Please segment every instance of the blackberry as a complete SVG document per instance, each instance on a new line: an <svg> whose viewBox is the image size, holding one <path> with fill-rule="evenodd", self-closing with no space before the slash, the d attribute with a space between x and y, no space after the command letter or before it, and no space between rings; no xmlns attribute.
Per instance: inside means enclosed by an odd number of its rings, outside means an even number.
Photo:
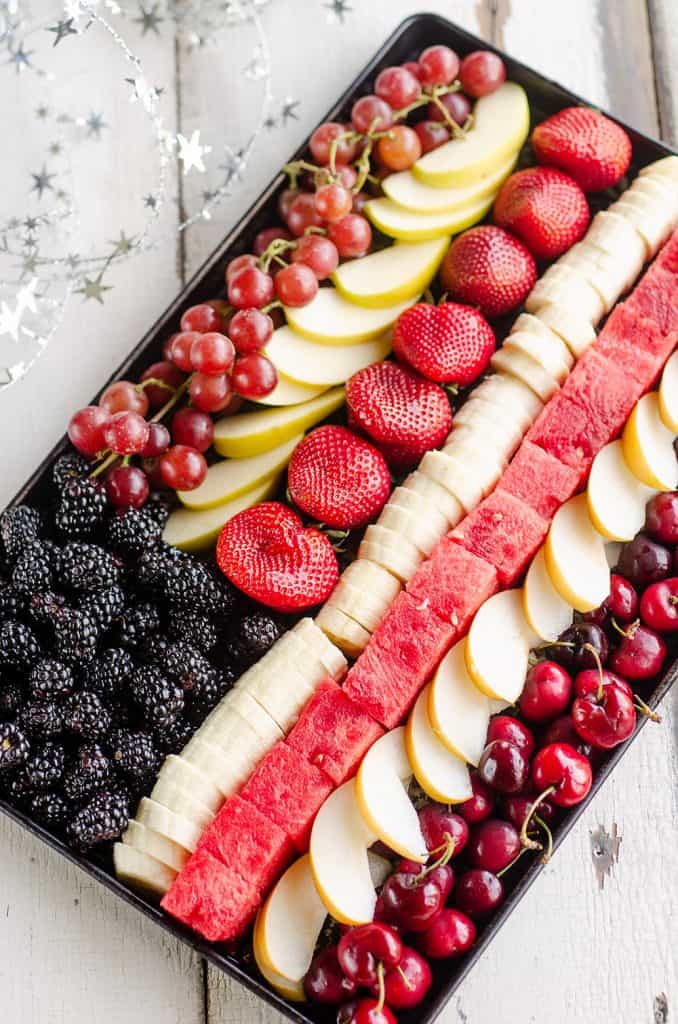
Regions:
<svg viewBox="0 0 678 1024"><path fill-rule="evenodd" d="M71 590L89 593L112 587L120 581L120 561L102 547L90 543L70 542L63 548L59 561L59 582Z"/></svg>
<svg viewBox="0 0 678 1024"><path fill-rule="evenodd" d="M66 796L72 802L80 804L105 787L110 781L112 774L112 766L109 758L98 744L86 744L79 747L74 763L68 768L64 778L63 789Z"/></svg>
<svg viewBox="0 0 678 1024"><path fill-rule="evenodd" d="M88 475L90 469L90 465L84 457L77 453L73 452L69 452L58 459L54 465L52 472L52 479L58 491L63 490L66 485L72 480L79 479Z"/></svg>
<svg viewBox="0 0 678 1024"><path fill-rule="evenodd" d="M25 505L18 505L3 512L0 516L0 553L7 565L12 565L29 544L38 539L41 528L41 516L37 510Z"/></svg>
<svg viewBox="0 0 678 1024"><path fill-rule="evenodd" d="M188 560L183 564L177 577L173 580L167 596L171 604L181 609L201 612L211 615L218 614L222 616L229 614L235 603L234 593L229 584L217 578L203 563L193 560Z"/></svg>
<svg viewBox="0 0 678 1024"><path fill-rule="evenodd" d="M147 733L140 731L131 731L124 729L119 729L111 739L112 761L117 770L138 781L145 781L157 771L159 758L152 737Z"/></svg>
<svg viewBox="0 0 678 1024"><path fill-rule="evenodd" d="M73 810L69 803L59 794L51 792L36 794L31 801L30 810L33 817L48 828L60 832L64 827Z"/></svg>
<svg viewBox="0 0 678 1024"><path fill-rule="evenodd" d="M47 626L54 627L56 621L61 615L66 603L66 599L63 595L50 591L40 594L33 594L30 598L26 607L26 612L32 622L39 626Z"/></svg>
<svg viewBox="0 0 678 1024"><path fill-rule="evenodd" d="M64 717L63 708L56 701L29 701L19 710L18 721L22 729L33 738L48 738L58 736L64 729Z"/></svg>
<svg viewBox="0 0 678 1024"><path fill-rule="evenodd" d="M12 572L12 584L18 592L28 595L50 590L53 583L53 576L51 564L51 551L39 541L34 541L19 555Z"/></svg>
<svg viewBox="0 0 678 1024"><path fill-rule="evenodd" d="M164 663L168 651L171 647L171 643L166 636L159 634L154 634L149 640L145 648L144 653L145 657L150 661L160 664Z"/></svg>
<svg viewBox="0 0 678 1024"><path fill-rule="evenodd" d="M171 508L170 504L165 495L158 491L151 491L144 505L144 511L148 512L158 524L161 529L165 526L170 514Z"/></svg>
<svg viewBox="0 0 678 1024"><path fill-rule="evenodd" d="M27 736L15 723L9 722L0 725L0 774L10 769L16 768L24 764L29 756L31 747Z"/></svg>
<svg viewBox="0 0 678 1024"><path fill-rule="evenodd" d="M55 786L63 778L65 762L65 752L62 746L51 741L47 741L42 747L32 752L26 763L25 770L31 792L44 792Z"/></svg>
<svg viewBox="0 0 678 1024"><path fill-rule="evenodd" d="M65 711L65 724L69 731L85 740L95 741L103 739L111 728L112 718L110 711L104 704L98 694L84 690L71 696L68 700Z"/></svg>
<svg viewBox="0 0 678 1024"><path fill-rule="evenodd" d="M182 713L184 705L184 694L179 686L169 681L158 667L151 665L137 669L130 682L130 691L134 700L144 715L145 723L149 726L161 729L172 722Z"/></svg>
<svg viewBox="0 0 678 1024"><path fill-rule="evenodd" d="M126 609L120 617L118 628L120 643L125 647L136 649L144 647L153 635L159 631L161 626L160 614L156 606L150 603L139 603Z"/></svg>
<svg viewBox="0 0 678 1024"><path fill-rule="evenodd" d="M37 662L41 654L40 644L34 632L27 626L20 622L10 620L0 625L0 665L5 665L13 667L21 671L27 671Z"/></svg>
<svg viewBox="0 0 678 1024"><path fill-rule="evenodd" d="M84 684L86 688L107 699L112 699L119 695L135 669L135 663L130 653L122 648L112 648L105 651L87 666L84 672Z"/></svg>
<svg viewBox="0 0 678 1024"><path fill-rule="evenodd" d="M94 594L87 595L79 602L79 608L87 613L93 618L101 632L106 632L120 617L125 608L126 596L122 587L117 584Z"/></svg>
<svg viewBox="0 0 678 1024"><path fill-rule="evenodd" d="M45 658L37 662L31 670L28 682L30 693L35 700L63 699L71 694L75 685L72 669L62 662L49 658Z"/></svg>
<svg viewBox="0 0 678 1024"><path fill-rule="evenodd" d="M139 586L153 596L167 596L168 591L172 589L174 582L179 576L183 565L188 555L161 542L156 545L147 549L141 554L136 567L136 578Z"/></svg>
<svg viewBox="0 0 678 1024"><path fill-rule="evenodd" d="M182 751L195 732L195 726L182 717L181 717L161 729L157 729L155 733L158 745L162 753L166 755L171 753L178 754Z"/></svg>
<svg viewBox="0 0 678 1024"><path fill-rule="evenodd" d="M20 615L24 608L26 603L25 596L16 589L13 584L0 578L0 623L9 619L16 619Z"/></svg>
<svg viewBox="0 0 678 1024"><path fill-rule="evenodd" d="M70 664L86 663L94 657L99 635L97 624L91 615L81 610L64 607L54 622L55 640L55 651L58 658Z"/></svg>
<svg viewBox="0 0 678 1024"><path fill-rule="evenodd" d="M206 684L213 670L208 660L193 645L176 643L169 646L166 652L162 665L163 669L171 679L179 684L185 692L190 693L202 684Z"/></svg>
<svg viewBox="0 0 678 1024"><path fill-rule="evenodd" d="M70 480L63 486L60 504L55 515L55 525L59 533L68 538L78 539L91 537L102 523L105 515L107 504L104 489L100 483L87 477L82 479L76 478Z"/></svg>
<svg viewBox="0 0 678 1024"><path fill-rule="evenodd" d="M280 637L282 633L281 625L275 618L263 612L253 612L242 617L236 627L232 635L231 653L241 668L246 669L264 655Z"/></svg>
<svg viewBox="0 0 678 1024"><path fill-rule="evenodd" d="M117 511L108 522L107 531L107 543L115 550L127 556L139 555L142 551L158 542L162 532L162 526L145 507L140 509L130 509Z"/></svg>
<svg viewBox="0 0 678 1024"><path fill-rule="evenodd" d="M19 710L22 706L25 700L25 692L23 687L19 681L11 680L0 680L0 720L13 717Z"/></svg>
<svg viewBox="0 0 678 1024"><path fill-rule="evenodd" d="M229 676L213 669L210 674L204 677L194 689L189 713L191 720L200 725L207 715L219 702L226 693L231 689L233 681Z"/></svg>
<svg viewBox="0 0 678 1024"><path fill-rule="evenodd" d="M17 807L21 807L25 806L31 796L31 789L25 769L21 768L20 770L14 773L7 773L6 778L2 778L2 774L0 771L0 783L10 803Z"/></svg>
<svg viewBox="0 0 678 1024"><path fill-rule="evenodd" d="M216 645L219 635L216 625L206 616L199 613L177 609L172 609L169 614L168 623L168 631L177 641L189 643L205 653L209 651Z"/></svg>
<svg viewBox="0 0 678 1024"><path fill-rule="evenodd" d="M100 843L117 839L121 834L127 825L130 812L129 797L124 791L104 790L95 795L73 818L68 826L67 835L70 843L77 849L83 852Z"/></svg>

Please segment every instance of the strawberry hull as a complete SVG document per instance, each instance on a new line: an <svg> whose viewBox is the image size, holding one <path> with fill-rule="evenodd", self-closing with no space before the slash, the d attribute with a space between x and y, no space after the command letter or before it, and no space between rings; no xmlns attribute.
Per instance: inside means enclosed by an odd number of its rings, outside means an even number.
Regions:
<svg viewBox="0 0 678 1024"><path fill-rule="evenodd" d="M249 881L244 879L233 865L227 865L218 860L206 849L196 852L178 876L162 900L161 905L166 912L212 942L224 942L238 938L253 920L261 899L261 892Z"/></svg>
<svg viewBox="0 0 678 1024"><path fill-rule="evenodd" d="M354 774L366 750L383 734L383 730L369 714L352 701L334 681L328 679L322 682L303 710L299 719L286 740L287 744L311 764L325 773L336 787Z"/></svg>
<svg viewBox="0 0 678 1024"><path fill-rule="evenodd" d="M294 856L294 850L284 831L266 817L254 806L236 795L228 799L212 823L203 834L198 845L198 850L205 850L222 863L232 866L261 893L265 892Z"/></svg>
<svg viewBox="0 0 678 1024"><path fill-rule="evenodd" d="M595 346L599 353L622 369L642 386L646 386L654 380L674 346L675 341L661 331L653 321L633 310L627 302L615 309L609 318Z"/></svg>
<svg viewBox="0 0 678 1024"><path fill-rule="evenodd" d="M496 592L499 586L496 570L488 562L450 540L449 535L439 542L429 559L424 561L407 585L407 593L420 605L427 601L432 611L442 620L451 622L456 631L455 638L464 634L479 605Z"/></svg>
<svg viewBox="0 0 678 1024"><path fill-rule="evenodd" d="M547 451L525 439L501 479L501 487L503 491L511 494L533 509L542 518L550 520L558 508L575 493L579 484L579 473L559 460Z"/></svg>

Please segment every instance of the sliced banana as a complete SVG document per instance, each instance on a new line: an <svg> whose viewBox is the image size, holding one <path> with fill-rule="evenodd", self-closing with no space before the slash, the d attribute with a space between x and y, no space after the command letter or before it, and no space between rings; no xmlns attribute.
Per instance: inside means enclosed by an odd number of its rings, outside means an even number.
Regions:
<svg viewBox="0 0 678 1024"><path fill-rule="evenodd" d="M574 358L570 350L558 333L554 331L535 315L528 313L523 313L518 316L511 329L510 334L528 335L537 339L556 357L562 362L566 363L569 369L574 365Z"/></svg>
<svg viewBox="0 0 678 1024"><path fill-rule="evenodd" d="M393 530L373 524L367 527L358 552L358 558L366 558L376 562L403 582L407 582L415 573L423 557L418 548Z"/></svg>
<svg viewBox="0 0 678 1024"><path fill-rule="evenodd" d="M542 402L546 403L559 387L558 381L551 375L531 356L515 348L507 348L503 347L495 352L491 359L493 369L512 375L532 389Z"/></svg>
<svg viewBox="0 0 678 1024"><path fill-rule="evenodd" d="M187 819L202 831L214 820L215 812L206 805L189 789L182 788L165 777L159 776L151 793L151 799L155 802L162 805L179 816Z"/></svg>
<svg viewBox="0 0 678 1024"><path fill-rule="evenodd" d="M586 350L596 339L596 332L590 321L586 320L578 311L565 304L551 302L539 307L538 311L534 314L536 318L560 336L576 359L580 358Z"/></svg>
<svg viewBox="0 0 678 1024"><path fill-rule="evenodd" d="M240 680L237 686L228 693L210 714L198 731L197 735L207 735L209 730L211 740L228 750L235 733L253 732L263 746L263 753L284 736L279 727L274 721L247 691L245 687L240 687ZM258 665L265 661L262 658Z"/></svg>
<svg viewBox="0 0 678 1024"><path fill-rule="evenodd" d="M300 620L293 628L292 632L299 635L313 650L325 668L328 675L337 682L345 673L347 669L347 662L343 653L332 644L311 618L305 617Z"/></svg>
<svg viewBox="0 0 678 1024"><path fill-rule="evenodd" d="M505 415L513 420L524 434L529 428L543 408L543 402L528 385L514 376L495 371L483 379L472 392L470 400L488 402L497 408L503 419Z"/></svg>
<svg viewBox="0 0 678 1024"><path fill-rule="evenodd" d="M385 602L369 592L353 585L342 579L332 595L328 603L334 608L351 618L370 634L375 630L387 611L392 601ZM376 564L362 559L358 561L371 565ZM397 587L400 591L400 583Z"/></svg>
<svg viewBox="0 0 678 1024"><path fill-rule="evenodd" d="M614 212L611 208L595 214L584 240L612 256L623 255L630 268L637 266L641 269L646 257L646 246L641 236L633 225L624 217ZM633 281L636 275L628 281L629 286Z"/></svg>
<svg viewBox="0 0 678 1024"><path fill-rule="evenodd" d="M660 178L669 180L678 184L678 156L670 155L651 163L642 168L638 173L638 178Z"/></svg>
<svg viewBox="0 0 678 1024"><path fill-rule="evenodd" d="M142 891L155 898L160 898L168 891L177 875L176 871L147 854L123 843L115 843L113 853L114 866L118 879L131 887Z"/></svg>
<svg viewBox="0 0 678 1024"><path fill-rule="evenodd" d="M525 310L530 313L536 313L542 305L553 302L577 309L578 313L592 324L596 324L602 317L605 311L602 298L579 272L555 262L537 281L525 302Z"/></svg>
<svg viewBox="0 0 678 1024"><path fill-rule="evenodd" d="M580 272L585 279L595 288L603 300L606 312L610 311L622 293L633 283L640 272L644 261L642 252L638 252L634 263L625 251L612 255L599 248L594 244L584 240L571 248L559 261L561 265L570 267Z"/></svg>
<svg viewBox="0 0 678 1024"><path fill-rule="evenodd" d="M204 733L193 737L182 751L181 757L207 778L217 787L224 799L236 792L249 776L262 755L262 743L251 730L234 736L228 751L218 744L208 730Z"/></svg>
<svg viewBox="0 0 678 1024"><path fill-rule="evenodd" d="M563 342L555 336L548 340L526 332L512 332L506 338L503 346L505 350L515 349L533 358L552 377L560 384L564 382L573 363L572 357Z"/></svg>
<svg viewBox="0 0 678 1024"><path fill-rule="evenodd" d="M413 472L403 481L402 489L412 492L432 505L441 516L446 520L448 529L452 528L463 518L464 510L457 498L445 487L429 476L417 470Z"/></svg>
<svg viewBox="0 0 678 1024"><path fill-rule="evenodd" d="M170 840L165 836L150 829L139 821L131 820L122 836L122 842L140 852L148 855L159 861L176 872L180 872L188 861L190 854L186 849Z"/></svg>
<svg viewBox="0 0 678 1024"><path fill-rule="evenodd" d="M439 532L424 518L419 517L416 513L395 504L389 501L380 514L377 520L377 526L384 527L397 533L417 548L422 555L429 556L440 539L446 531Z"/></svg>
<svg viewBox="0 0 678 1024"><path fill-rule="evenodd" d="M498 457L508 461L520 443L524 432L513 416L482 399L476 399L472 396L455 416L453 429L442 451L453 450L458 442L466 437L475 436L476 446L483 448L486 444L491 444L495 453Z"/></svg>
<svg viewBox="0 0 678 1024"><path fill-rule="evenodd" d="M274 720L284 734L288 733L297 720L302 709L315 691L316 684L309 683L303 673L303 665L290 661L286 663L278 662L272 670L262 672L247 684L247 691L264 709Z"/></svg>
<svg viewBox="0 0 678 1024"><path fill-rule="evenodd" d="M444 535L448 529L446 517L440 512L432 499L421 496L417 493L403 486L399 486L394 489L388 501L388 505L404 509L412 514L426 519L431 528L435 530L439 537Z"/></svg>
<svg viewBox="0 0 678 1024"><path fill-rule="evenodd" d="M458 455L451 452L430 451L426 454L420 464L419 471L443 487L458 500L466 513L472 511L492 488L501 475L503 468L503 463L493 458L493 453L487 451L485 463L465 463Z"/></svg>
<svg viewBox="0 0 678 1024"><path fill-rule="evenodd" d="M177 787L195 795L197 802L214 813L218 810L223 801L220 791L213 783L193 766L178 755L171 754L165 760L160 771L156 785L151 794L152 798L157 799L156 787L163 782ZM157 801L163 803L162 799Z"/></svg>
<svg viewBox="0 0 678 1024"><path fill-rule="evenodd" d="M369 643L371 634L357 622L342 611L328 602L321 610L316 618L317 625L324 631L331 641L341 648L350 657L358 657Z"/></svg>
<svg viewBox="0 0 678 1024"><path fill-rule="evenodd" d="M201 828L190 820L170 810L166 807L147 797L143 797L140 802L136 811L135 820L183 848L190 853L194 852L202 833Z"/></svg>
<svg viewBox="0 0 678 1024"><path fill-rule="evenodd" d="M678 223L678 211L675 206L667 207L663 201L642 191L634 191L633 186L609 207L609 211L621 216L630 222L640 235L646 245L646 258L653 256Z"/></svg>

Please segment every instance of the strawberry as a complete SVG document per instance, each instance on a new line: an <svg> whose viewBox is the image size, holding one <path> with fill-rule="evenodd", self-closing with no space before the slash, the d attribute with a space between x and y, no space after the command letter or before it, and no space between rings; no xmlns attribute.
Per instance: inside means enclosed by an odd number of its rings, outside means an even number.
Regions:
<svg viewBox="0 0 678 1024"><path fill-rule="evenodd" d="M584 192L572 178L557 169L548 167L533 167L512 174L503 184L495 201L493 212L495 223L517 235L536 259L551 260L565 252L584 235L590 220L590 213Z"/></svg>
<svg viewBox="0 0 678 1024"><path fill-rule="evenodd" d="M549 117L534 129L531 141L537 159L540 163L555 166L566 172L587 192L603 190L617 183L627 171L632 155L631 141L624 129L598 111L584 107L568 107Z"/></svg>
<svg viewBox="0 0 678 1024"><path fill-rule="evenodd" d="M396 356L429 380L446 383L451 382L463 386L471 384L486 368L495 349L495 338L491 326L477 310L457 303L445 302L437 306L419 302L400 315L394 328L393 347Z"/></svg>
<svg viewBox="0 0 678 1024"><path fill-rule="evenodd" d="M361 430L377 445L390 465L399 468L407 468L417 463L426 451L438 447L445 439L451 428L452 418L450 406L444 390L437 385L420 377L411 370L392 362L379 362L371 365L353 375L347 383L346 390L349 424Z"/></svg>
<svg viewBox="0 0 678 1024"><path fill-rule="evenodd" d="M511 234L499 227L484 225L469 230L457 237L448 250L442 265L440 275L443 288L455 299L476 307L487 317L500 316L514 309L523 302L536 280L536 269L533 257L523 244Z"/></svg>
<svg viewBox="0 0 678 1024"><path fill-rule="evenodd" d="M336 584L339 574L337 559L329 539L318 530L305 527L296 513L282 502L263 502L233 516L222 529L217 546L217 561L222 571L235 586L254 599L281 612L292 612L307 609L320 603L327 598Z"/></svg>
<svg viewBox="0 0 678 1024"><path fill-rule="evenodd" d="M304 512L330 527L338 529L350 529L366 525L382 508L390 494L391 482L389 470L382 454L370 444L345 427L329 425L314 430L302 440L293 453L288 470L288 487L293 500Z"/></svg>

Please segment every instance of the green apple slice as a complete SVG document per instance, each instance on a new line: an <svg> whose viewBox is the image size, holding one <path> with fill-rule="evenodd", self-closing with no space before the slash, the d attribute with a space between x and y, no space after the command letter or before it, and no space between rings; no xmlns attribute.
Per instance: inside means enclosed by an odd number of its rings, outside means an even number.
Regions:
<svg viewBox="0 0 678 1024"><path fill-rule="evenodd" d="M494 194L474 201L468 205L449 212L424 214L411 212L400 207L388 198L379 198L369 201L365 207L365 212L370 220L383 234L396 239L411 242L418 242L445 237L455 234L471 226L481 220L489 211L494 200Z"/></svg>
<svg viewBox="0 0 678 1024"><path fill-rule="evenodd" d="M573 615L571 606L561 597L551 581L546 565L544 550L542 546L534 557L526 575L522 589L523 607L527 621L536 634L544 641L554 641L571 624Z"/></svg>
<svg viewBox="0 0 678 1024"><path fill-rule="evenodd" d="M386 176L381 183L386 196L400 207L413 213L428 214L439 214L448 213L464 208L490 195L494 196L506 177L511 173L517 158L517 153L512 153L504 163L483 173L471 183L457 187L443 188L435 188L421 182L409 171L403 171Z"/></svg>
<svg viewBox="0 0 678 1024"><path fill-rule="evenodd" d="M485 745L490 716L490 706L488 698L474 683L467 670L465 659L465 643L463 639L452 647L440 664L433 678L428 697L428 714L432 728L440 742L450 751L471 764L477 765Z"/></svg>
<svg viewBox="0 0 678 1024"><path fill-rule="evenodd" d="M607 540L630 541L644 525L646 505L656 493L656 489L648 487L637 479L629 468L624 457L622 442L617 439L600 449L593 462L587 487L588 510L592 523L601 535Z"/></svg>
<svg viewBox="0 0 678 1024"><path fill-rule="evenodd" d="M314 881L309 856L305 855L296 860L281 877L260 909L257 920L256 939L258 959L288 982L301 983L311 963L317 941L327 915L327 909L318 894Z"/></svg>
<svg viewBox="0 0 678 1024"><path fill-rule="evenodd" d="M665 426L674 433L678 433L678 351L669 358L665 366L658 391L658 398L660 415Z"/></svg>
<svg viewBox="0 0 678 1024"><path fill-rule="evenodd" d="M328 287L320 289L313 300L303 307L284 307L287 321L290 327L301 336L322 345L354 345L380 338L394 323L397 319L415 300L417 296L409 297L405 300L382 308L369 309L364 306L359 306L345 298L334 288Z"/></svg>
<svg viewBox="0 0 678 1024"><path fill-rule="evenodd" d="M331 386L342 384L357 371L386 357L391 350L392 344L390 332L376 339L358 344L332 347L314 342L302 337L288 327L283 327L276 330L266 352L279 371L291 379L315 385Z"/></svg>
<svg viewBox="0 0 678 1024"><path fill-rule="evenodd" d="M300 433L279 445L261 454L239 459L229 459L215 463L210 467L202 484L190 491L178 491L177 495L184 506L194 509L209 509L232 501L264 483L272 477L279 475L287 465L294 449L304 436Z"/></svg>
<svg viewBox="0 0 678 1024"><path fill-rule="evenodd" d="M406 726L405 741L408 756L418 783L430 798L441 803L460 803L470 798L472 791L469 771L464 759L451 752L441 741L431 727L428 710L429 692L431 688L430 683L420 694L410 715Z"/></svg>
<svg viewBox="0 0 678 1024"><path fill-rule="evenodd" d="M346 299L360 306L371 308L383 308L418 296L426 289L433 279L449 245L449 237L437 237L432 240L417 242L397 242L393 245L358 259L349 260L339 266L332 275L335 286Z"/></svg>
<svg viewBox="0 0 678 1024"><path fill-rule="evenodd" d="M460 187L476 181L480 175L489 173L504 164L510 155L520 149L528 135L530 121L529 104L524 89L515 83L507 82L494 92L478 100L474 108L474 125L464 138L453 140L424 155L415 163L412 172L418 180L430 186L439 188Z"/></svg>
<svg viewBox="0 0 678 1024"><path fill-rule="evenodd" d="M465 656L467 670L478 688L489 697L513 703L518 699L524 686L529 654L534 636L524 615L520 588L496 593L486 601L475 615L466 639Z"/></svg>
<svg viewBox="0 0 678 1024"><path fill-rule="evenodd" d="M221 419L214 425L214 448L221 456L238 459L258 455L280 445L299 434L328 416L343 404L345 396L344 388L336 388L315 399L297 406L242 413ZM319 347L302 340L302 344L315 350Z"/></svg>
<svg viewBox="0 0 678 1024"><path fill-rule="evenodd" d="M314 386L301 384L285 377L279 371L277 384L272 392L256 401L257 406L270 406L279 407L297 405L317 397L327 390L326 386Z"/></svg>
<svg viewBox="0 0 678 1024"><path fill-rule="evenodd" d="M198 551L206 549L215 543L225 523L235 515L258 502L266 500L274 495L279 485L279 478L273 477L263 483L233 500L215 507L201 510L184 508L173 511L169 517L163 532L163 540L168 544L186 551Z"/></svg>
<svg viewBox="0 0 678 1024"><path fill-rule="evenodd" d="M606 556L604 541L591 522L589 515L586 494L581 493L566 501L556 513L551 524L544 547L546 566L552 583L563 599L579 612L590 612L597 608L609 594L610 572Z"/></svg>

